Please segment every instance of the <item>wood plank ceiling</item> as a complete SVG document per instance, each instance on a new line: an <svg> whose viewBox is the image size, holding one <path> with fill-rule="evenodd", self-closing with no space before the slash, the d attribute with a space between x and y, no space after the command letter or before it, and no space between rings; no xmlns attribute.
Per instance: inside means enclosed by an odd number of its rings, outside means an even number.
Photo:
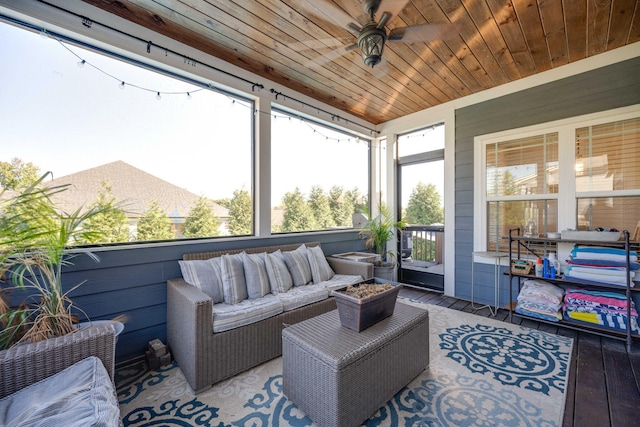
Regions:
<svg viewBox="0 0 640 427"><path fill-rule="evenodd" d="M82 0L91 4L349 113L376 124L630 44L640 42L640 0L383 0L375 19L384 11L396 12L386 25L388 31L401 27L429 24L448 24L449 27L433 26L431 33L423 33L422 39L387 42L381 63L372 69L364 65L359 49L347 50L347 46L356 42L356 35L344 27L351 21L362 27L367 19L359 0Z"/></svg>

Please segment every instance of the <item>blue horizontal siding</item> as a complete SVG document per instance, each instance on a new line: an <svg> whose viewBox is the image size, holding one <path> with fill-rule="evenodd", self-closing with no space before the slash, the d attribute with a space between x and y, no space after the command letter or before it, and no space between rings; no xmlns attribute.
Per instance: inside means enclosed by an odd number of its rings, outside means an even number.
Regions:
<svg viewBox="0 0 640 427"><path fill-rule="evenodd" d="M73 260L74 265L65 271L63 278L65 288L70 289L84 281L82 285L69 293L75 305L93 320L109 319L123 315L127 317L124 331L119 337L116 352L117 363L123 363L134 358L144 356L148 341L157 338L166 343L166 281L181 276L178 260L182 259L183 253L215 251L315 241L319 241L326 254L364 250L364 242L356 231L342 232L311 233L265 238L246 238L219 240L204 242L174 243L165 245L125 246L117 249L95 250L101 260L97 263L85 256L78 256ZM77 311L79 317L84 320L84 313ZM20 293L15 297L24 297L24 293Z"/></svg>
<svg viewBox="0 0 640 427"><path fill-rule="evenodd" d="M476 136L534 125L627 106L640 103L640 57L576 75L550 83L456 110L455 129L456 158L455 205L456 228L455 237L455 297L469 300L471 295L471 255L473 251L473 178L473 141ZM494 284L493 265L475 264L476 280L475 299L485 303L494 303ZM500 301L503 306L508 300L508 279L501 277Z"/></svg>

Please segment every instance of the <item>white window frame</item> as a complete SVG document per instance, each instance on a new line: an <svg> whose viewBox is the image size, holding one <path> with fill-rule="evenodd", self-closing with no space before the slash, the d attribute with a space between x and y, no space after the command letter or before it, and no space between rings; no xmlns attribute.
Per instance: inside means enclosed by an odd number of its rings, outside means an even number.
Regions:
<svg viewBox="0 0 640 427"><path fill-rule="evenodd" d="M486 145L544 134L558 133L558 156L559 178L560 185L557 194L537 194L524 197L520 195L512 196L514 200L526 200L558 199L558 231L576 228L576 198L595 197L624 196L640 196L640 190L618 190L610 192L597 191L577 193L575 187L575 132L578 128L597 125L614 121L620 121L640 117L640 104L631 106L545 123L478 136L474 137L474 231L473 252L487 251L487 201L510 199L503 197L487 197L486 166ZM477 258L476 262L485 263L494 263L493 259Z"/></svg>

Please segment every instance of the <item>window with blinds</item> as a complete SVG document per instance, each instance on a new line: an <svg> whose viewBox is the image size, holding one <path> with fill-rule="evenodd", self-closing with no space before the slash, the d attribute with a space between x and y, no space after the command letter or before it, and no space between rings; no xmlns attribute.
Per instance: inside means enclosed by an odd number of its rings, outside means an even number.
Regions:
<svg viewBox="0 0 640 427"><path fill-rule="evenodd" d="M640 220L640 196L632 194L640 192L640 117L625 120L578 128L575 133L576 169L577 228L581 230L592 230L598 228L625 230L635 230ZM602 197L603 191L607 197Z"/></svg>
<svg viewBox="0 0 640 427"><path fill-rule="evenodd" d="M505 196L543 194L553 194L558 192L558 133L550 133L519 139L489 144L486 147L486 170L487 196Z"/></svg>
<svg viewBox="0 0 640 427"><path fill-rule="evenodd" d="M545 237L547 233L571 229L584 230L608 229L629 230L633 240L640 241L640 104L612 110L478 136L474 138L474 160L476 168L474 187L474 251L507 251L509 230L520 229L520 235Z"/></svg>
<svg viewBox="0 0 640 427"><path fill-rule="evenodd" d="M520 228L523 233L527 226L537 235L557 230L557 202L555 198L541 200L540 195L558 195L558 133L549 133L522 138L487 144L485 149L486 169L487 222L488 250L503 250L506 245L504 238L511 229Z"/></svg>

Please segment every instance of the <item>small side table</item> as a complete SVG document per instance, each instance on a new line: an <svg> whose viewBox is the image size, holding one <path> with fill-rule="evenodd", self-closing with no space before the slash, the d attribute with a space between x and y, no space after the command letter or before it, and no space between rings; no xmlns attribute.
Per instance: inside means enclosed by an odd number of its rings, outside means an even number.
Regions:
<svg viewBox="0 0 640 427"><path fill-rule="evenodd" d="M495 317L498 311L499 302L500 272L501 259L510 256L506 253L500 252L487 251L485 252L472 252L472 274L471 305L474 311L487 307L490 311L491 315ZM494 258L494 311L489 304L478 307L476 307L474 303L474 287L475 283L474 276L474 266L476 257L485 258Z"/></svg>

